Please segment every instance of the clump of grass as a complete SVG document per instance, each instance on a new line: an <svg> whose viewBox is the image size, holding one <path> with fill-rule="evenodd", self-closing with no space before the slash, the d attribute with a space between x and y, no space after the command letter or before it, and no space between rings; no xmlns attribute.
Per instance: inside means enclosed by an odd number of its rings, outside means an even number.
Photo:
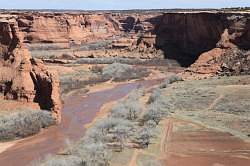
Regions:
<svg viewBox="0 0 250 166"><path fill-rule="evenodd" d="M172 75L168 78L161 84L159 88L164 89L165 87L166 89L168 85L171 84L175 83L176 82L183 81L182 77L178 75L174 74L176 75Z"/></svg>
<svg viewBox="0 0 250 166"><path fill-rule="evenodd" d="M19 111L5 116L1 116L0 119L0 140L3 141L8 140L12 140L18 138L23 138L37 133L43 128L45 128L55 124L55 120L52 118L51 113L47 111L35 110L26 110L22 111Z"/></svg>

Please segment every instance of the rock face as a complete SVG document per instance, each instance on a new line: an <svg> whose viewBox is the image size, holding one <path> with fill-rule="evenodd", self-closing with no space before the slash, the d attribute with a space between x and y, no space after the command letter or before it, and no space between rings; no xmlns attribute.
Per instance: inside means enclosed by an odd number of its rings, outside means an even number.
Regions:
<svg viewBox="0 0 250 166"><path fill-rule="evenodd" d="M159 57L161 52L157 51L155 47L155 35L153 35L154 27L155 22L151 22L150 18L156 17L160 13L154 13L145 15L136 13L127 14L111 13L53 13L31 12L24 13L8 13L9 17L13 17L17 20L19 29L22 33L24 37L24 43L28 44L30 50L37 50L44 49L48 50L69 49L75 47L80 47L71 54L80 57L81 52L89 43L100 43L112 41L103 53L105 57L111 57L119 55L123 57L131 57L131 53L127 54L127 52L131 52L135 53L134 58L152 58ZM99 48L97 44L94 49L94 50Z"/></svg>
<svg viewBox="0 0 250 166"><path fill-rule="evenodd" d="M96 14L66 14L60 13L62 14L44 13L46 14L38 13L30 13L26 14L16 15L20 31L24 32L24 42L29 43L54 43L62 46L66 46L62 44L79 44L84 43L89 41L93 42L93 41L107 38L111 37L117 33L119 29L119 25L110 15L104 14L100 15Z"/></svg>
<svg viewBox="0 0 250 166"><path fill-rule="evenodd" d="M59 83L58 79L56 75L49 72L40 60L33 59L30 54L28 50L23 43L22 33L20 33L16 20L12 19L13 20L0 20L0 92L4 99L11 100L16 100L26 102L36 102L40 104L41 109L51 110L54 117L60 123L61 114L60 116L61 104L59 92Z"/></svg>
<svg viewBox="0 0 250 166"><path fill-rule="evenodd" d="M249 24L250 20L250 14L241 14L221 14L217 21L223 23L223 26L220 24L214 24L215 29L220 29L219 27L223 27L222 32L217 34L219 35L218 41L214 40L215 46L208 51L203 52L200 56L198 53L198 59L185 71L184 75L188 77L191 75L193 75L198 78L202 78L217 75L231 75L250 74L250 63L249 59L250 51L249 53L250 47L250 38L249 34L250 30ZM212 36L216 36L212 33L208 33ZM200 40L201 44L203 42Z"/></svg>
<svg viewBox="0 0 250 166"><path fill-rule="evenodd" d="M166 58L175 59L180 62L182 66L188 66L194 62L198 57L199 55L216 47L216 43L220 40L220 37L224 30L225 22L221 19L223 15L219 13L165 13L162 17L160 22L157 26L156 31L156 44L160 49L164 50Z"/></svg>
<svg viewBox="0 0 250 166"><path fill-rule="evenodd" d="M186 70L185 75L203 75L204 77L211 76L218 74L223 75L236 74L249 74L250 24L250 13L207 11L206 12L192 11L172 12L164 13L160 11L151 12L147 11L142 12L132 11L134 12L95 13L97 12L85 13L78 12L72 13L27 12L19 13L8 13L9 17L13 17L18 23L19 31L24 35L24 43L28 44L30 50L37 49L39 52L41 49L50 50L55 50L65 48L69 50L66 57L72 59L83 57L89 57L93 58L106 57L144 58L143 59L163 58L176 60L181 66L190 67ZM55 57L65 57L64 55L59 55Z"/></svg>

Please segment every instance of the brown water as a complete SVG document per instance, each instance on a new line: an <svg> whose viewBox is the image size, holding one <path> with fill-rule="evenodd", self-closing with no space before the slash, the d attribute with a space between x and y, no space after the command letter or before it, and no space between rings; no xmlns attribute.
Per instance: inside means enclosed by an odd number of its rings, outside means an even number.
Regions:
<svg viewBox="0 0 250 166"><path fill-rule="evenodd" d="M31 162L43 158L49 154L54 154L65 147L66 141L68 139L72 141L79 140L84 134L85 130L84 125L90 123L95 117L97 112L99 111L103 104L113 101L117 100L125 96L131 91L139 87L143 87L147 88L154 85L159 83L160 80L149 80L147 81L140 81L133 83L128 83L122 84L110 89L88 94L87 96L83 94L75 93L68 97L65 101L64 106L62 112L62 122L60 125L51 127L34 136L25 139L19 142L15 145L4 152L0 154L0 166L23 166L27 165Z"/></svg>

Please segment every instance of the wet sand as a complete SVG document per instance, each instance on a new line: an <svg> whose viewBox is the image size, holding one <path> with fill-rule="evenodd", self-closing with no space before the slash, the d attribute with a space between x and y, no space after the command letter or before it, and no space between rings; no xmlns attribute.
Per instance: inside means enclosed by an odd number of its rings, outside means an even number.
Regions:
<svg viewBox="0 0 250 166"><path fill-rule="evenodd" d="M117 100L127 95L130 91L135 89L138 87L143 87L147 88L157 84L162 80L148 80L146 81L139 81L132 83L127 83L118 85L111 89L104 90L91 93L87 94L80 94L76 92L72 94L65 99L64 106L62 112L62 123L57 126L53 126L49 128L44 130L38 134L34 136L24 139L16 143L16 144L0 154L0 165L7 166L24 166L30 163L43 158L50 154L54 154L64 148L67 140L74 141L79 140L83 136L86 129L85 129L84 125L91 123L102 106L106 103Z"/></svg>

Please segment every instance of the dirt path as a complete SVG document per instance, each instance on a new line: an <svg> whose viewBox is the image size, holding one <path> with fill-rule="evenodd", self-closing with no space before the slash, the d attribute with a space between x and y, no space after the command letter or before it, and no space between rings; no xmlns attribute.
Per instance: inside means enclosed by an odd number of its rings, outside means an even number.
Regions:
<svg viewBox="0 0 250 166"><path fill-rule="evenodd" d="M84 124L90 124L97 114L102 106L107 103L117 100L125 96L132 90L138 87L142 86L147 88L160 83L158 82L162 80L148 80L146 81L139 81L132 83L128 83L115 86L114 88L90 93L86 95L76 93L69 96L65 99L64 106L62 112L62 122L60 125L51 127L34 136L25 139L20 141L16 144L0 154L0 165L7 166L23 166L27 165L32 161L40 159L44 157L49 154L54 154L64 148L66 140L69 140L73 142L78 140L84 135L85 129Z"/></svg>
<svg viewBox="0 0 250 166"><path fill-rule="evenodd" d="M220 94L219 97L218 97L209 105L208 110L214 109L212 108L225 96L222 94Z"/></svg>
<svg viewBox="0 0 250 166"><path fill-rule="evenodd" d="M169 119L165 120L164 125L164 134L162 139L161 140L160 148L161 148L160 150L161 154L165 156L167 154L169 142L171 138L171 134L173 129L173 126L172 119L168 118Z"/></svg>
<svg viewBox="0 0 250 166"><path fill-rule="evenodd" d="M136 163L139 152L138 148L137 150L136 148L133 153L132 157L129 164L127 165L130 166L136 166L137 164Z"/></svg>

